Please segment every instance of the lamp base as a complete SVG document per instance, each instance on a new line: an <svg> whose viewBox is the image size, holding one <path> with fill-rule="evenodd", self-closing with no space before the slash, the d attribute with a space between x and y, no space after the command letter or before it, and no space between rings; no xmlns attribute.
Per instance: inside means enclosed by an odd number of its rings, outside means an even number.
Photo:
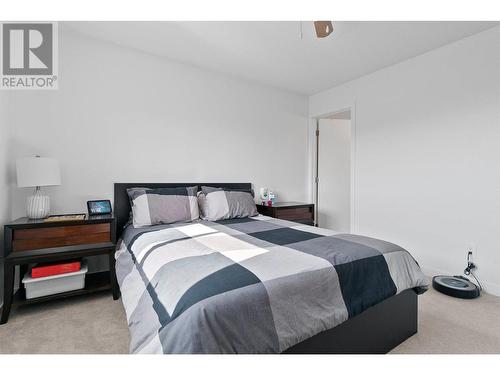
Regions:
<svg viewBox="0 0 500 375"><path fill-rule="evenodd" d="M50 209L50 200L48 196L42 194L40 189L41 188L37 187L33 195L28 197L27 202L27 215L29 219L40 219L45 218L49 215Z"/></svg>

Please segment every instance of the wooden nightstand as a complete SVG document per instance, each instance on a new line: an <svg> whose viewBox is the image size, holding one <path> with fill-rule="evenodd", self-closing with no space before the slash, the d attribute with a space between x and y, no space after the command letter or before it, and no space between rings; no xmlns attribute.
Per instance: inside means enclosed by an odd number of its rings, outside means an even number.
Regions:
<svg viewBox="0 0 500 375"><path fill-rule="evenodd" d="M268 206L260 204L257 204L257 209L260 214L277 218L296 222L309 225L314 225L314 204L310 204L297 202L277 202L272 206Z"/></svg>
<svg viewBox="0 0 500 375"><path fill-rule="evenodd" d="M101 215L77 221L55 222L45 222L41 220L30 220L26 218L22 218L4 226L4 252L0 254L4 264L4 301L0 321L0 325L7 322L12 304L20 304L42 302L58 298L62 298L111 289L113 293L113 298L118 299L120 295L115 273L115 261L114 257L116 242L115 218L111 215ZM110 271L88 274L86 276L84 289L26 300L22 283L14 296L14 274L15 266L19 265L21 269L21 279L26 272L29 264L36 263L60 261L98 255L107 254L109 257Z"/></svg>

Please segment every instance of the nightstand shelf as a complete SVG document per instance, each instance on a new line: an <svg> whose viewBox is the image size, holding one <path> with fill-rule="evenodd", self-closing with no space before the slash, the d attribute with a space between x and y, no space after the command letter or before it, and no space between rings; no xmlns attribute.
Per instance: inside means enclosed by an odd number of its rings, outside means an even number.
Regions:
<svg viewBox="0 0 500 375"><path fill-rule="evenodd" d="M85 287L82 289L60 293L51 295L29 299L25 299L21 292L16 293L13 300L12 306L17 306L45 302L63 298L99 292L107 291L111 290L110 273L106 271L86 275L85 282Z"/></svg>
<svg viewBox="0 0 500 375"><path fill-rule="evenodd" d="M12 305L29 304L108 290L112 291L114 299L118 299L120 295L115 273L115 261L114 256L116 244L116 224L113 215L104 215L76 221L54 222L45 222L41 220L30 220L26 218L22 218L4 226L4 252L0 254L4 264L4 301L0 318L0 324L6 323L8 319ZM86 274L85 279L85 288L31 299L25 299L24 285L20 283L20 289L14 294L14 271L16 266L20 266L21 279L27 271L30 264L50 262L58 262L73 259L78 259L99 255L107 255L109 259L110 271Z"/></svg>

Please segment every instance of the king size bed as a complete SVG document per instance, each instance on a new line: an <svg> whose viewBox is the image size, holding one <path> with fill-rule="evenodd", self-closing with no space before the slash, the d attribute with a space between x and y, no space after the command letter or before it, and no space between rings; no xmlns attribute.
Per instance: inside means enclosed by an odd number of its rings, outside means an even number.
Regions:
<svg viewBox="0 0 500 375"><path fill-rule="evenodd" d="M119 240L116 255L116 272L131 334L130 352L135 353L386 353L417 332L417 295L426 291L427 282L417 263L407 251L391 243L363 236L336 233L332 231L259 215L218 220L203 220L192 217L192 221L140 226L130 223L131 205L130 191L135 188L154 189L201 187L220 190L251 191L250 183L208 184L186 183L117 183L114 187L114 208Z"/></svg>

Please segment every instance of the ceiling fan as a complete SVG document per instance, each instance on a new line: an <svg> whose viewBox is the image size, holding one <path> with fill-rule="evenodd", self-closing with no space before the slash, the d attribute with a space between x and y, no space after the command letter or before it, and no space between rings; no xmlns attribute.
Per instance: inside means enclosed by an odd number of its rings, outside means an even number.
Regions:
<svg viewBox="0 0 500 375"><path fill-rule="evenodd" d="M317 38L324 38L328 36L333 32L333 28L332 21L313 21ZM303 23L304 22L300 21L300 32L299 36L302 41L303 38Z"/></svg>
<svg viewBox="0 0 500 375"><path fill-rule="evenodd" d="M330 35L333 31L333 26L331 21L314 21L314 25L316 33L317 38L324 38Z"/></svg>

